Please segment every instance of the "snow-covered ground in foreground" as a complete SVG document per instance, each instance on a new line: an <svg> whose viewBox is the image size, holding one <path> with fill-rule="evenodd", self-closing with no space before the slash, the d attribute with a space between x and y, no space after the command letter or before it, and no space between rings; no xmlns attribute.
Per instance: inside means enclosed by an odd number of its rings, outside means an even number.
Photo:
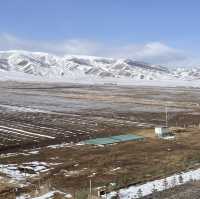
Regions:
<svg viewBox="0 0 200 199"><path fill-rule="evenodd" d="M63 196L63 198L67 199L72 198L71 194L67 194L59 191L51 191L43 195L36 197L31 197L27 195L21 196L16 197L16 199L53 199L55 194L58 193L58 194L62 194Z"/></svg>
<svg viewBox="0 0 200 199"><path fill-rule="evenodd" d="M18 181L22 181L26 179L28 177L32 177L38 174L40 173L38 172L45 172L49 170L49 165L47 164L48 163L35 161L33 162L24 163L23 165L11 164L0 164L0 172L4 174L8 177L12 179L13 180ZM34 174L30 174L24 171L27 169L27 170L31 170L35 173ZM18 169L21 168L22 168L22 170Z"/></svg>
<svg viewBox="0 0 200 199"><path fill-rule="evenodd" d="M149 195L156 191L162 191L176 186L181 185L194 180L200 180L200 167L199 169L193 170L187 171L189 172L184 172L170 176L166 178L158 180L151 181L144 184L135 186L130 186L129 188L125 188L118 191L120 192L118 193L121 199L135 198L139 198L143 196ZM116 192L112 192L106 196L108 197L106 198L110 198L115 195L116 195Z"/></svg>

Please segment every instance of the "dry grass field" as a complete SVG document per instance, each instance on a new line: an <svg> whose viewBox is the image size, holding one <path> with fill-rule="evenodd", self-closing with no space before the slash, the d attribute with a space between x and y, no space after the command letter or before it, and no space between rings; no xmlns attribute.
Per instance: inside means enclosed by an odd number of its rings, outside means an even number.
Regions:
<svg viewBox="0 0 200 199"><path fill-rule="evenodd" d="M91 178L93 188L103 186L109 187L109 183L116 183L117 188L139 183L163 177L187 169L199 167L200 161L200 131L199 127L200 119L200 89L194 88L171 88L149 87L126 87L98 85L94 86L61 84L32 84L5 82L0 85L0 167L0 174L14 180L18 187L23 184L23 188L18 189L17 195L23 192L30 192L38 186L48 184L49 187L74 195L87 190ZM145 136L144 141L135 141L103 146L82 145L77 143L86 139L128 133ZM153 128L158 125L165 125L165 109L166 105L168 109L169 125L176 128L183 127L175 132L176 136L175 140L162 140L155 137ZM27 166L31 167L33 173L20 169ZM19 172L18 174L11 175L10 171Z"/></svg>

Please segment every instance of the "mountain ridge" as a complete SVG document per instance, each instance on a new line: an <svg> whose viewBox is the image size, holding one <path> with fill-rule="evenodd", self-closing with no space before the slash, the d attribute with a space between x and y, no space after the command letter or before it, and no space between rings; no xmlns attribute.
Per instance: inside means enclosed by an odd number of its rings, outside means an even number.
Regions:
<svg viewBox="0 0 200 199"><path fill-rule="evenodd" d="M131 59L117 59L101 57L90 56L76 55L70 55L58 56L42 52L35 52L12 50L10 51L0 51L0 70L1 72L5 71L18 72L25 74L43 77L48 78L59 78L68 79L72 76L79 76L105 78L127 78L137 80L158 80L162 79L173 80L177 79L186 80L200 79L200 69L198 68L185 69L185 68L170 69L166 67L158 65L149 64L144 62Z"/></svg>

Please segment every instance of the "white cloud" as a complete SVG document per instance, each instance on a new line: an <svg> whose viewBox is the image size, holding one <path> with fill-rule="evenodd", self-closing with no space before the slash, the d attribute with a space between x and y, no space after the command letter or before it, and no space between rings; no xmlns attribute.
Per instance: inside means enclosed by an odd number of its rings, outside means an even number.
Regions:
<svg viewBox="0 0 200 199"><path fill-rule="evenodd" d="M131 45L123 46L119 48L111 49L110 52L113 56L134 58L134 59L143 61L148 62L159 64L165 64L169 65L178 62L186 61L187 57L184 52L170 47L166 45L159 42L150 42L150 43L138 45Z"/></svg>
<svg viewBox="0 0 200 199"><path fill-rule="evenodd" d="M97 48L97 44L88 41L76 40L53 41L41 41L25 40L14 36L9 34L0 34L0 50L14 50L12 49L19 50L42 51L57 54L68 54L66 53L75 54L89 54L94 52Z"/></svg>
<svg viewBox="0 0 200 199"><path fill-rule="evenodd" d="M169 65L190 65L191 59L182 51L168 46L162 43L158 42L152 42L145 44L135 44L115 46L109 46L108 44L104 44L96 42L85 40L78 40L78 39L59 41L41 41L25 40L14 36L9 34L0 34L0 50L11 50L16 49L20 50L41 51L57 54L75 54L103 56L117 58L131 58L143 61L158 64ZM194 60L191 62L196 63Z"/></svg>

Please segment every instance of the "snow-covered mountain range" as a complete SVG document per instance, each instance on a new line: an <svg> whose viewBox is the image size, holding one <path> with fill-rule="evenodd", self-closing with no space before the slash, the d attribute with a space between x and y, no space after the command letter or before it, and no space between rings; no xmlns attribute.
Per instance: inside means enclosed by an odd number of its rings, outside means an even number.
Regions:
<svg viewBox="0 0 200 199"><path fill-rule="evenodd" d="M196 80L200 79L200 68L184 69L185 68L169 69L165 67L157 65L153 65L138 61L129 59L115 59L98 57L88 56L68 55L60 57L46 53L37 52L17 51L0 51L0 76L12 74L19 74L23 77L24 74L27 77L32 78L33 76L55 80L57 78L64 80L68 80L72 77L99 78L105 79L112 78L124 78L134 80L164 80L162 79L171 80Z"/></svg>

